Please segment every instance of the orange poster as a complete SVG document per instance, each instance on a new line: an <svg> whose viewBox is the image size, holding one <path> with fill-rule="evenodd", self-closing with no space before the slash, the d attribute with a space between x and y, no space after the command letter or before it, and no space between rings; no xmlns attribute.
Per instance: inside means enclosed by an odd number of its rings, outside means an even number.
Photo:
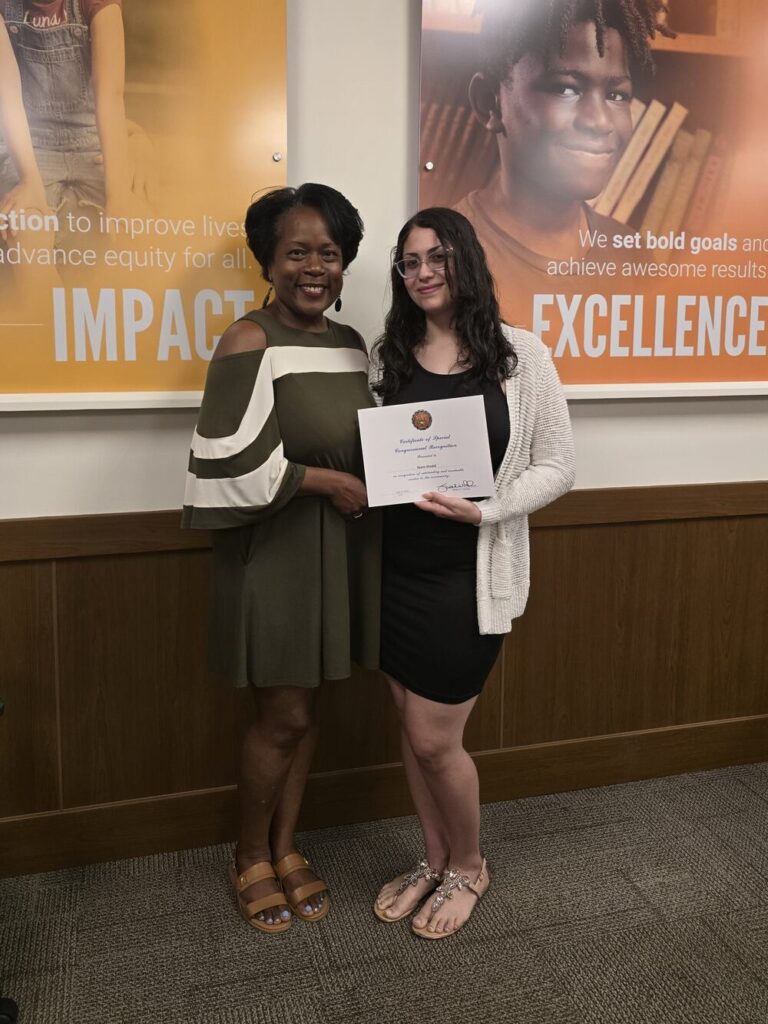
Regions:
<svg viewBox="0 0 768 1024"><path fill-rule="evenodd" d="M423 11L420 206L451 206L473 222L497 283L504 320L536 332L550 347L562 378L577 393L757 393L768 390L768 136L764 110L768 71L768 5L752 0L578 0L425 0Z"/></svg>
<svg viewBox="0 0 768 1024"><path fill-rule="evenodd" d="M0 0L0 391L6 405L18 405L20 396L59 396L73 404L94 395L162 401L200 391L214 346L225 327L261 300L265 287L246 244L241 220L254 192L285 184L286 100L285 0L230 0L224 5L195 0Z"/></svg>

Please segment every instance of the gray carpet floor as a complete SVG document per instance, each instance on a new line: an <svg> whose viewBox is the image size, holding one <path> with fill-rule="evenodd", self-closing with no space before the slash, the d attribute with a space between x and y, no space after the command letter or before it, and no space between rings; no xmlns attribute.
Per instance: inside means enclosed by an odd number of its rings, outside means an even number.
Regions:
<svg viewBox="0 0 768 1024"><path fill-rule="evenodd" d="M407 922L383 925L371 914L371 903L379 884L405 867L419 852L416 819L404 818L307 833L302 846L333 887L333 913L315 926L298 922L284 935L265 936L250 929L235 912L225 873L228 847L206 848L0 881L0 980L21 1006L20 1024L391 1024L764 1024L768 1021L768 763L484 806L483 840L494 882L465 931L445 942L426 942L410 935Z"/></svg>

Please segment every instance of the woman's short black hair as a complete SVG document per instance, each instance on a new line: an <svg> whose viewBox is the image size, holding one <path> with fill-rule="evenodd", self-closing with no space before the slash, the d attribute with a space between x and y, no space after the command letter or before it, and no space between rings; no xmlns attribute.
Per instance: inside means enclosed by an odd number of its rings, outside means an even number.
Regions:
<svg viewBox="0 0 768 1024"><path fill-rule="evenodd" d="M470 373L467 380L485 379L497 381L510 377L518 359L502 328L494 280L487 265L485 254L470 221L458 211L442 207L432 207L420 211L410 218L400 231L394 253L391 273L392 303L386 318L384 331L377 343L383 378L373 386L380 395L388 395L398 391L411 377L414 364L413 350L425 339L426 315L412 300L394 263L402 258L406 241L413 228L432 229L444 247L453 253L446 266L446 277L454 303L454 326L460 346L460 362Z"/></svg>
<svg viewBox="0 0 768 1024"><path fill-rule="evenodd" d="M280 220L289 210L302 207L315 209L325 220L330 237L341 248L343 269L347 267L356 257L364 229L362 220L357 210L344 195L330 186L314 183L305 183L296 188L286 187L273 190L261 196L250 205L246 213L244 226L248 245L260 265L264 279L268 279L268 268L272 264L280 232Z"/></svg>
<svg viewBox="0 0 768 1024"><path fill-rule="evenodd" d="M600 56L604 56L606 29L614 28L624 40L632 75L654 70L650 41L657 34L675 38L675 34L664 22L669 9L665 0L513 0L475 0L475 14L482 15L481 44L483 55L483 71L499 83L505 80L516 63L527 53L539 53L544 59L551 53L564 53L570 26L587 21L595 22L596 46Z"/></svg>

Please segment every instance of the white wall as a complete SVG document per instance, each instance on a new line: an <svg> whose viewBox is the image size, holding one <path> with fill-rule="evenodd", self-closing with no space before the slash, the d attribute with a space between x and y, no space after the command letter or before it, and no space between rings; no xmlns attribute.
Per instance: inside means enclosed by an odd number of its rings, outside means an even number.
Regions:
<svg viewBox="0 0 768 1024"><path fill-rule="evenodd" d="M379 330L385 305L388 255L400 225L415 208L418 159L418 91L420 3L416 0L289 0L289 105L288 175L291 183L319 179L343 190L359 208L366 223L366 238L345 286L343 316L372 339ZM180 505L187 448L194 421L192 410L119 412L6 414L0 422L0 517L40 516L175 508ZM750 398L582 402L571 404L577 443L579 488L768 479L768 397Z"/></svg>

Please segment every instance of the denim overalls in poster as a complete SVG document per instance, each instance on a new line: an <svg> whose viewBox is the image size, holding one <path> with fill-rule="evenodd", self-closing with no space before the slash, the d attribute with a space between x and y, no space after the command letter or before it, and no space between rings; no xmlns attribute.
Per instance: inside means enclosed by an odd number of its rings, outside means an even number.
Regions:
<svg viewBox="0 0 768 1024"><path fill-rule="evenodd" d="M36 158L51 209L58 210L67 202L74 208L89 205L102 207L104 203L104 179L91 78L91 35L82 13L80 0L65 0L66 21L58 26L39 28L25 22L25 6L23 0L6 0L5 22L20 71L24 104ZM0 148L0 196L17 182L17 177L6 148Z"/></svg>

